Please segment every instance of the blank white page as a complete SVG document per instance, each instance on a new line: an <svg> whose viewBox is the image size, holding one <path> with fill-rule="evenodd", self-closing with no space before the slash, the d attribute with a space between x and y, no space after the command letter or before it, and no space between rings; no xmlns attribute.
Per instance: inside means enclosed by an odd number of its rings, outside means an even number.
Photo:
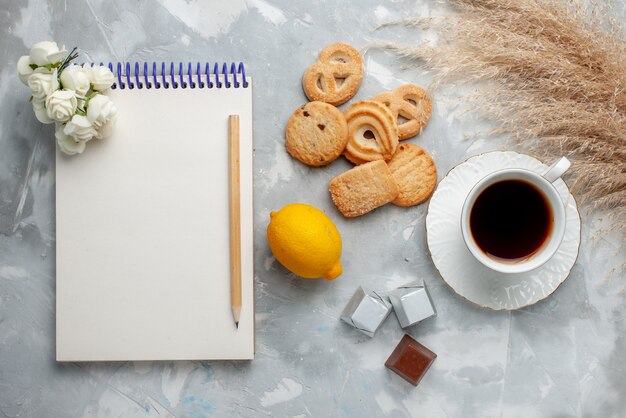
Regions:
<svg viewBox="0 0 626 418"><path fill-rule="evenodd" d="M250 84L247 88L139 89L110 90L108 94L118 108L118 121L112 138L89 141L84 154L68 157L56 150L56 355L58 361L174 360L183 359L252 359L254 354L253 259L253 180L252 101ZM234 325L230 304L230 275L228 173L228 117L231 113L240 115L241 224L242 276L242 311L238 330Z"/></svg>

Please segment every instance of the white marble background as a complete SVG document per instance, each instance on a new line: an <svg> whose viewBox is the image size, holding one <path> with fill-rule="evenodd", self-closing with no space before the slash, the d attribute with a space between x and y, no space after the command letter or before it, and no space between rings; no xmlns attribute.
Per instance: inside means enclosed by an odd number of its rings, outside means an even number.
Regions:
<svg viewBox="0 0 626 418"><path fill-rule="evenodd" d="M407 210L390 205L359 219L344 220L332 205L327 190L328 180L351 165L341 160L324 169L310 169L291 159L284 150L283 129L292 111L305 100L299 78L324 45L340 39L361 48L372 39L414 42L427 35L396 27L373 32L378 23L398 17L437 15L441 8L432 1L328 1L248 0L217 1L185 0L133 1L117 0L1 0L0 13L0 414L7 417L122 417L147 416L406 417L626 417L626 322L623 237L610 232L606 214L586 214L580 257L569 278L549 299L515 313L483 311L458 298L436 273L426 251L424 231L425 205ZM255 274L257 321L257 358L251 362L146 362L57 364L54 360L54 187L53 129L38 123L27 103L28 92L15 75L15 62L33 42L49 39L80 48L94 61L178 60L244 60L249 73L255 77ZM439 315L407 331L438 354L437 361L416 389L385 369L384 362L403 333L392 315L372 340L337 320L357 284L385 290L422 276L431 290ZM301 280L291 275L272 258L264 236L269 212L296 200L325 209L344 236L344 275L333 282ZM501 141L486 139L480 132L489 127L465 112L456 92L467 86L447 86L435 93L432 121L416 142L432 153L441 175L469 156L488 149L502 149ZM427 85L429 76L380 51L370 50L365 54L365 78L356 98L364 98L407 81Z"/></svg>

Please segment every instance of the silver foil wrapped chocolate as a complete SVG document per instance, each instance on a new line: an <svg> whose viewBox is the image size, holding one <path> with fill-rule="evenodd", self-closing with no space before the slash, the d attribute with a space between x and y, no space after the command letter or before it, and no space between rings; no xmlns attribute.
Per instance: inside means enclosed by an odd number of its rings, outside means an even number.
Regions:
<svg viewBox="0 0 626 418"><path fill-rule="evenodd" d="M370 337L374 335L376 331L391 312L392 306L384 297L373 291L366 290L359 286L347 305L342 312L341 319L359 330Z"/></svg>
<svg viewBox="0 0 626 418"><path fill-rule="evenodd" d="M402 286L394 290L389 293L389 299L392 304L399 322L402 328L406 328L432 316L436 315L436 311L431 298L425 284L422 280L418 280Z"/></svg>

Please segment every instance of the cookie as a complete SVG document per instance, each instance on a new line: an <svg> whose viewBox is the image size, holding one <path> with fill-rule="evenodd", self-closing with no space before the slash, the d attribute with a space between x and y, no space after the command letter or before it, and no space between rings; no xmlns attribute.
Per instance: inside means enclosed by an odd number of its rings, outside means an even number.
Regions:
<svg viewBox="0 0 626 418"><path fill-rule="evenodd" d="M353 103L344 113L348 127L348 140L344 154L348 160L357 165L376 160L390 160L394 154L398 145L398 132L394 117L390 110L380 103L375 101L364 101Z"/></svg>
<svg viewBox="0 0 626 418"><path fill-rule="evenodd" d="M322 101L336 106L345 103L356 94L363 77L362 59L358 51L349 45L342 43L333 43L324 48L320 53L317 61L305 71L302 81L304 92L310 101Z"/></svg>
<svg viewBox="0 0 626 418"><path fill-rule="evenodd" d="M316 101L307 103L296 110L287 123L286 132L286 148L290 155L307 165L314 166L321 166L329 164L341 155L347 143L347 124L343 113L335 107L323 102Z"/></svg>
<svg viewBox="0 0 626 418"><path fill-rule="evenodd" d="M402 140L412 137L420 133L426 125L432 113L432 104L430 99L422 88L412 84L407 84L399 87L392 91L378 94L372 100L380 102L387 106L394 116L398 127L399 135L399 139Z"/></svg>
<svg viewBox="0 0 626 418"><path fill-rule="evenodd" d="M428 199L434 191L437 181L437 172L435 164L430 155L425 152L422 148L416 145L407 143L399 145L396 153L388 164L394 180L398 186L399 192L398 196L391 202L399 206L411 206L419 204Z"/></svg>
<svg viewBox="0 0 626 418"><path fill-rule="evenodd" d="M330 181L329 188L333 202L342 214L346 217L356 217L369 212L395 199L398 195L398 188L385 161L380 160L363 164L353 168L337 176Z"/></svg>

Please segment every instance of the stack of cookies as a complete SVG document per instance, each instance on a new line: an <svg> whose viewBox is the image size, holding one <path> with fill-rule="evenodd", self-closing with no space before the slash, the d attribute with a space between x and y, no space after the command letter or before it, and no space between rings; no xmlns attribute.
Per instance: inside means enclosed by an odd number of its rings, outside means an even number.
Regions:
<svg viewBox="0 0 626 418"><path fill-rule="evenodd" d="M411 206L419 204L428 199L434 190L437 180L437 171L433 160L422 148L411 143L399 143L420 133L428 121L432 111L432 105L424 90L412 84L403 85L392 91L380 93L370 100L364 100L353 103L343 112L336 107L348 101L356 94L363 77L363 65L361 56L353 47L342 43L333 43L322 50L317 61L304 72L303 81L304 92L311 101L297 109L289 120L286 130L286 147L289 154L305 164L316 167L327 165L342 155L357 166L333 178L330 182L330 191L333 202L345 217L354 217L362 215L389 202L401 206Z"/></svg>

